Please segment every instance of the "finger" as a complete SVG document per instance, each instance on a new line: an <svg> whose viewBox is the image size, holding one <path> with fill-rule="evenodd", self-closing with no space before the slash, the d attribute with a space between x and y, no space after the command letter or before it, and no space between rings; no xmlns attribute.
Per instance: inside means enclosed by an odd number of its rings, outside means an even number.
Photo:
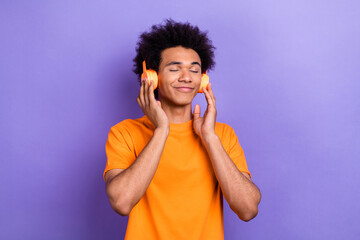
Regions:
<svg viewBox="0 0 360 240"><path fill-rule="evenodd" d="M209 94L210 97L213 103L216 103L214 101L214 97L212 89L211 83L209 83L206 89L208 94Z"/></svg>
<svg viewBox="0 0 360 240"><path fill-rule="evenodd" d="M136 100L140 107L141 107L141 104L139 96L138 96Z"/></svg>
<svg viewBox="0 0 360 240"><path fill-rule="evenodd" d="M149 99L148 90L149 86L147 78L146 81L144 83L144 96L145 106L148 107L149 105Z"/></svg>
<svg viewBox="0 0 360 240"><path fill-rule="evenodd" d="M143 104L141 102L140 98L138 96L137 99L136 99L138 104L144 113Z"/></svg>
<svg viewBox="0 0 360 240"><path fill-rule="evenodd" d="M154 84L153 80L152 80L148 89L148 92L150 103L154 103L154 101L156 101L154 94Z"/></svg>
<svg viewBox="0 0 360 240"><path fill-rule="evenodd" d="M193 117L195 121L197 119L200 118L201 110L199 105L197 103L194 108Z"/></svg>
<svg viewBox="0 0 360 240"><path fill-rule="evenodd" d="M207 88L203 88L203 89L205 96L208 106L210 105L214 105L213 99L211 97L209 93L206 89Z"/></svg>
<svg viewBox="0 0 360 240"><path fill-rule="evenodd" d="M214 104L216 103L216 100L213 92L211 83L209 83L208 86L208 91L210 95L213 100Z"/></svg>
<svg viewBox="0 0 360 240"><path fill-rule="evenodd" d="M156 99L156 103L157 103L160 108L161 106L161 102L157 100Z"/></svg>
<svg viewBox="0 0 360 240"><path fill-rule="evenodd" d="M144 98L144 80L142 80L139 94L139 99L142 107L143 106L144 106L145 103Z"/></svg>

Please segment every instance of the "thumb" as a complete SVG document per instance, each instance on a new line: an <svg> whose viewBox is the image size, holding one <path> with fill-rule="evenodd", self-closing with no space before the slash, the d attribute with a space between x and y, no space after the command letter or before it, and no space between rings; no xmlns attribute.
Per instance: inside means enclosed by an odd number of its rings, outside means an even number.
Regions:
<svg viewBox="0 0 360 240"><path fill-rule="evenodd" d="M160 101L156 101L159 107L161 107L161 102Z"/></svg>
<svg viewBox="0 0 360 240"><path fill-rule="evenodd" d="M198 119L200 117L201 109L200 111L200 107L197 103L194 108L193 116L194 120Z"/></svg>

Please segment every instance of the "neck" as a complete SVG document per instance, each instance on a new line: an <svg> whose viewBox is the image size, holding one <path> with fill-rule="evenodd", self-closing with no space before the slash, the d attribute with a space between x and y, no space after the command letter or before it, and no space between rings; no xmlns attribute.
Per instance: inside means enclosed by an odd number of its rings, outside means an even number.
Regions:
<svg viewBox="0 0 360 240"><path fill-rule="evenodd" d="M191 103L186 105L176 106L178 105L171 105L166 102L167 101L161 101L160 99L162 108L163 109L168 118L170 123L184 123L190 121L192 118L192 107Z"/></svg>

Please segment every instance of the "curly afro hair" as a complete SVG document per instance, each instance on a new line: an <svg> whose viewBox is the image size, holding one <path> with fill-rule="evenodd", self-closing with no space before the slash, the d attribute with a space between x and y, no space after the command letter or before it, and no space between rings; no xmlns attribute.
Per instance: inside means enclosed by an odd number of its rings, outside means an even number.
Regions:
<svg viewBox="0 0 360 240"><path fill-rule="evenodd" d="M202 73L213 68L215 64L214 59L214 51L215 47L213 46L211 41L207 36L207 32L201 32L197 26L191 26L188 22L184 23L176 22L171 19L167 19L163 25L153 25L150 32L145 32L140 35L140 38L137 44L136 50L137 56L133 59L134 63L134 67L133 72L138 75L139 84L142 72L142 62L146 59L146 67L152 69L158 72L161 59L161 54L164 49L180 46L192 49L197 52L201 60L201 68ZM155 93L156 99L158 96L157 89L156 88Z"/></svg>

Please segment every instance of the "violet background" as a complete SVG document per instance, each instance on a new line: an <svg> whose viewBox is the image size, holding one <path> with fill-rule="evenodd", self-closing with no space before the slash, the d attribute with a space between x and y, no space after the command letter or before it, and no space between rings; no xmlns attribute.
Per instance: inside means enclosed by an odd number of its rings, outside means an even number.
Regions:
<svg viewBox="0 0 360 240"><path fill-rule="evenodd" d="M111 209L106 196L102 173L106 163L105 144L110 127L124 119L140 117L142 113L136 102L138 88L136 77L131 71L137 38L141 32L169 17L179 21L188 21L207 31L216 48L216 70L209 72L217 100L218 121L230 124L235 130L244 149L250 171L263 196L258 216L249 223L242 222L224 203L225 239L358 239L360 235L359 221L360 143L360 2L355 0L329 1L295 1L291 0L265 1L160 1L9 1L1 0L0 5L0 184L0 239L122 239L125 233L127 218L119 216ZM198 95L195 101L205 107L204 95Z"/></svg>

